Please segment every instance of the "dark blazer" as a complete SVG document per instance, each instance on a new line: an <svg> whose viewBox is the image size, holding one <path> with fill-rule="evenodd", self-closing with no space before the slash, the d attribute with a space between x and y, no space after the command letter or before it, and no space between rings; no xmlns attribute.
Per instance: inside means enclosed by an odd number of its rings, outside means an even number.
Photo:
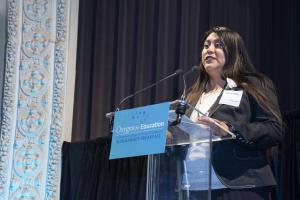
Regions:
<svg viewBox="0 0 300 200"><path fill-rule="evenodd" d="M236 189L275 185L276 183L270 167L267 160L266 153L267 149L280 143L282 130L281 125L275 118L275 117L265 112L255 100L248 92L244 91L242 97L239 107L235 107L228 105L219 104L220 96L212 107L209 116L216 119L226 122L231 125L231 131L237 135L237 139L214 142L212 149L212 164L217 175L222 183L229 188ZM272 85L265 85L264 94L268 97L274 109L279 110L276 93ZM257 87L262 87L259 81L256 81ZM192 110L187 110L187 116L191 114ZM231 88L234 90L239 90L239 88ZM195 105L197 102L190 102Z"/></svg>

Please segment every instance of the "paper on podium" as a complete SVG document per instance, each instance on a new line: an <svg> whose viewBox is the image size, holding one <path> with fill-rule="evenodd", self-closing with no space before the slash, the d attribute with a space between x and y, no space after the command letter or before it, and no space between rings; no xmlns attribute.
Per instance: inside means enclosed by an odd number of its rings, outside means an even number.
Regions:
<svg viewBox="0 0 300 200"><path fill-rule="evenodd" d="M180 123L174 126L168 126L167 141L166 146L180 145L198 143L202 143L209 142L211 132L212 132L208 126L200 124L194 122L189 118L185 115L183 115ZM169 113L169 124L176 120L177 115L174 110L170 110ZM212 141L218 141L226 139L233 139L230 135L227 137L222 137L212 134Z"/></svg>

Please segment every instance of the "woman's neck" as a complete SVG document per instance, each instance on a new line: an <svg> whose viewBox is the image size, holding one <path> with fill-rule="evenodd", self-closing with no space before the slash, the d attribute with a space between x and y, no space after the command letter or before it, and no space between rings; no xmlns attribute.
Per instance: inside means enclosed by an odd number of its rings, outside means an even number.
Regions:
<svg viewBox="0 0 300 200"><path fill-rule="evenodd" d="M210 79L208 82L206 89L206 91L214 91L219 90L224 88L226 81L220 78L218 79Z"/></svg>

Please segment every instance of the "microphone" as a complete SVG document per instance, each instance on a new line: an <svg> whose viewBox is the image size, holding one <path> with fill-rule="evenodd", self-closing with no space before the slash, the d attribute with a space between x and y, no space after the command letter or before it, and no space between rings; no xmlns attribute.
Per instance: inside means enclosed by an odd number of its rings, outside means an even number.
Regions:
<svg viewBox="0 0 300 200"><path fill-rule="evenodd" d="M181 69L177 69L175 72L165 77L150 85L137 91L134 93L122 99L118 105L118 108L117 106L116 111L118 111L120 106L127 100L137 95L138 94L151 88L166 80L182 73L184 71Z"/></svg>
<svg viewBox="0 0 300 200"><path fill-rule="evenodd" d="M197 70L200 70L200 67L198 66L193 66L190 70L186 71L183 75L183 79L184 87L183 93L181 97L181 100L178 101L179 103L176 108L175 111L175 112L177 115L176 120L170 124L170 126L174 126L180 123L183 115L185 114L187 108L187 104L188 104L185 99L186 99L186 93L187 87L186 80L186 76L191 73Z"/></svg>
<svg viewBox="0 0 300 200"><path fill-rule="evenodd" d="M115 110L115 112L120 110L119 107L127 100L135 96L140 93L149 89L159 84L160 83L173 77L183 73L183 70L181 69L177 69L175 72L165 77L150 85L137 91L134 93L122 99L118 105L118 106ZM110 121L110 127L111 133L113 128L114 112L108 112L110 113L106 113L106 119L107 117Z"/></svg>
<svg viewBox="0 0 300 200"><path fill-rule="evenodd" d="M193 66L190 70L186 71L183 75L183 79L184 87L183 93L181 97L181 100L185 101L186 95L187 86L186 81L186 76L191 73L197 70L200 70L200 66Z"/></svg>

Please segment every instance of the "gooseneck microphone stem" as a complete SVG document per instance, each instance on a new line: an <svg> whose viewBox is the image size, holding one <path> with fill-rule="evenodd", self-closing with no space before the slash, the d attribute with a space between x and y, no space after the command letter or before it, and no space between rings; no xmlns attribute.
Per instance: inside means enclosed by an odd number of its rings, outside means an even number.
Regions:
<svg viewBox="0 0 300 200"><path fill-rule="evenodd" d="M198 66L193 66L192 68L183 74L183 80L184 88L183 93L181 97L181 100L185 101L186 97L187 84L186 83L186 76L191 73L195 71L200 69L200 67Z"/></svg>
<svg viewBox="0 0 300 200"><path fill-rule="evenodd" d="M182 73L184 71L181 69L176 70L174 73L173 73L164 78L163 78L156 82L146 87L141 89L130 95L122 99L115 111L119 111L120 106L127 100L135 96L140 93L149 89L166 80Z"/></svg>
<svg viewBox="0 0 300 200"><path fill-rule="evenodd" d="M181 100L184 101L186 97L186 86L187 88L186 84L187 86L186 81L186 74L183 74L183 80L184 88L183 93L181 97Z"/></svg>
<svg viewBox="0 0 300 200"><path fill-rule="evenodd" d="M177 115L176 120L170 124L170 126L174 126L180 123L181 123L182 116L184 115L186 111L188 106L187 105L188 103L186 101L186 93L187 87L186 80L186 76L191 73L195 71L200 69L199 66L193 66L190 70L186 71L183 75L183 79L184 89L182 94L181 99L178 104L175 110L175 112Z"/></svg>

